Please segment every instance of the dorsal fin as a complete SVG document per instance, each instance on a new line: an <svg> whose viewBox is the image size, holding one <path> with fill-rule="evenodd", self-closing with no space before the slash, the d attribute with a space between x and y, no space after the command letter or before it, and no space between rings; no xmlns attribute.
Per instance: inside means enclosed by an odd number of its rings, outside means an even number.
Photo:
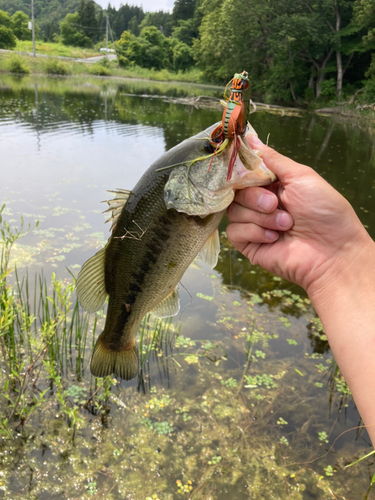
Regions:
<svg viewBox="0 0 375 500"><path fill-rule="evenodd" d="M106 222L112 221L112 224L110 230L113 230L115 226L123 208L126 204L131 193L131 191L119 189L113 191L109 190L108 192L115 194L115 198L111 200L104 200L103 203L107 203L110 207L103 212L104 213L111 212L111 216Z"/></svg>

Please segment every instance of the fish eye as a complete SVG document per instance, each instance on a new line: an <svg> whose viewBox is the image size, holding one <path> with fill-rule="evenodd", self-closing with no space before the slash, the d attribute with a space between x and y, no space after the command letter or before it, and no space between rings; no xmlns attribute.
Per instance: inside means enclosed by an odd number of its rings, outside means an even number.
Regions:
<svg viewBox="0 0 375 500"><path fill-rule="evenodd" d="M213 153L214 152L214 148L213 147L210 143L209 141L206 141L204 145L204 149L209 153Z"/></svg>

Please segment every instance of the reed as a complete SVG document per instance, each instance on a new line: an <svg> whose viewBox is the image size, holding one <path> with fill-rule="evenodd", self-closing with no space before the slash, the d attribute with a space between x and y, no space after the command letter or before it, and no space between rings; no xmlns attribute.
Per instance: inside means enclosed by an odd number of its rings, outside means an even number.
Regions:
<svg viewBox="0 0 375 500"><path fill-rule="evenodd" d="M69 372L73 372L77 380L82 380L85 372L85 355L89 329L92 325L92 334L94 339L97 322L97 317L90 323L89 316L81 312L74 292L74 282L65 284L53 274L49 284L42 273L35 276L33 286L27 273L21 277L17 269L10 269L10 253L17 240L31 230L30 225L25 229L22 218L20 228L14 228L2 218L3 206L0 210L0 335L1 356L5 374L0 397L8 403L6 409L1 412L0 425L0 433L7 437L12 437L12 430L10 426L16 423L16 429L27 421L33 411L43 404L47 390L52 390L63 410L75 425L77 421L75 408L70 405L66 397L63 404L64 394L62 381Z"/></svg>
<svg viewBox="0 0 375 500"><path fill-rule="evenodd" d="M31 230L31 226L25 227L22 218L20 228L14 228L2 218L3 206L0 210L0 364L4 369L0 377L0 435L11 439L14 431L26 424L32 413L54 398L72 431L72 440L81 422L84 409L94 414L100 413L104 416L107 411L112 386L118 383L112 376L94 380L89 373L89 359L95 343L96 333L103 313L99 312L91 317L80 308L75 292L75 277L69 282L63 282L53 273L49 282L41 272L31 279L28 272L21 276L18 270L10 268L10 256L12 248L22 236ZM149 371L149 362L152 354L156 360L160 370L168 373L168 358L172 352L172 342L178 331L174 329L171 319L152 321L149 314L142 323L140 337L140 362L139 385L144 385L144 374ZM84 400L77 398L76 394L85 395ZM72 380L82 385L76 386Z"/></svg>

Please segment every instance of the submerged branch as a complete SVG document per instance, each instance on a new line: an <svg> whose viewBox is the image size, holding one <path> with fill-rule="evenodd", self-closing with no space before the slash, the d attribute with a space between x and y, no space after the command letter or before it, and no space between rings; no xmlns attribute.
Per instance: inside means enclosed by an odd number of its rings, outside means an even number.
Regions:
<svg viewBox="0 0 375 500"><path fill-rule="evenodd" d="M121 94L130 97L139 97L153 99L162 99L166 102L193 106L198 109L201 108L222 109L221 99L215 97L202 95L197 97L182 97L178 98L166 96L167 95L158 96L146 94L138 95L140 94ZM255 109L254 112L259 108L259 110L264 110L272 113L283 114L281 115L299 114L306 111L301 108L287 107L251 101L251 103Z"/></svg>

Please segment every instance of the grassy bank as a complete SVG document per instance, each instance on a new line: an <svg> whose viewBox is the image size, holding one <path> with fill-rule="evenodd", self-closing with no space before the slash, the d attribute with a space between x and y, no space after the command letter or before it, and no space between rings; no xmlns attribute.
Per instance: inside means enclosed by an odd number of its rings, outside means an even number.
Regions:
<svg viewBox="0 0 375 500"><path fill-rule="evenodd" d="M58 56L76 58L85 58L92 57L100 55L99 50L93 49L69 46L64 45L61 43L53 43L40 41L36 41L35 45L37 54L40 54L52 56ZM24 41L18 40L16 46L14 50L22 52L32 52L33 50L32 41Z"/></svg>
<svg viewBox="0 0 375 500"><path fill-rule="evenodd" d="M128 68L121 68L116 61L107 61L104 56L101 61L94 63L84 63L54 58L36 57L20 54L5 53L0 55L0 72L6 72L18 74L38 74L77 75L95 75L111 77L139 78L160 81L176 81L194 83L202 83L202 74L197 68L187 72L180 71L177 73L171 72L165 69L159 71L135 66ZM100 55L97 51L89 49L82 49L74 47L67 47L61 44L44 43L38 42L36 48L37 54L77 58L83 58L94 57ZM32 52L32 47L31 42L19 42L15 50L25 52Z"/></svg>

